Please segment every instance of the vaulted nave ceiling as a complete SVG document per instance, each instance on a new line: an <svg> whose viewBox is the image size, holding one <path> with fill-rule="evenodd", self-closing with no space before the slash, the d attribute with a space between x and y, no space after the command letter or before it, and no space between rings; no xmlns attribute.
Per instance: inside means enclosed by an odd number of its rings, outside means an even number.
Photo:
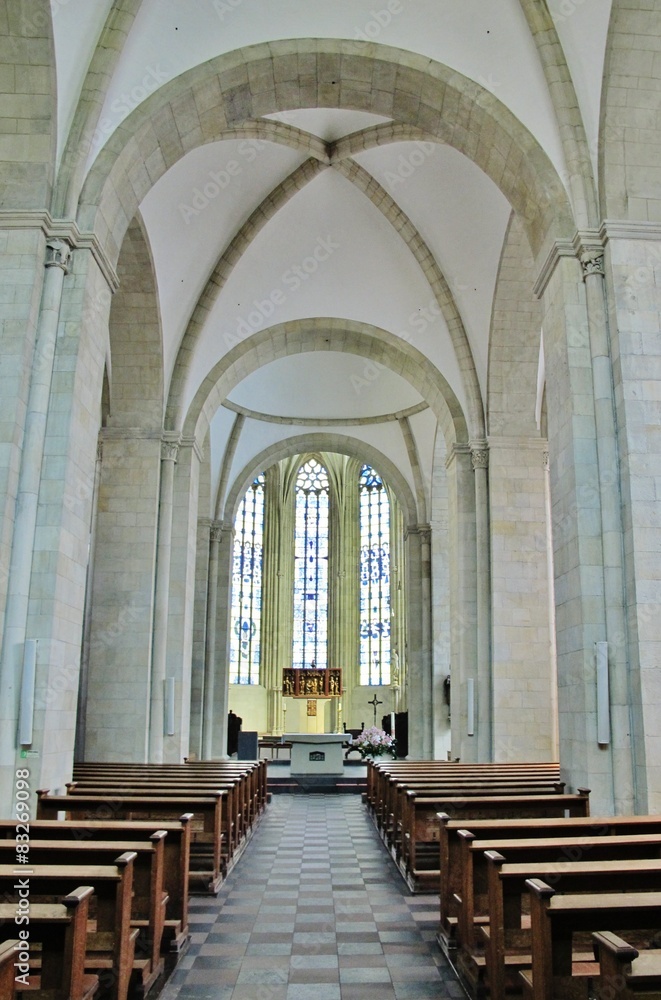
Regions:
<svg viewBox="0 0 661 1000"><path fill-rule="evenodd" d="M471 411L471 392L478 393L485 411L489 385L489 339L499 270L512 207L494 182L460 151L404 129L396 119L360 108L358 98L353 108L285 108L252 118L221 140L192 148L158 179L140 203L141 224L152 255L162 328L164 382L168 387L185 351L181 412L185 413L204 380L232 351L240 376L211 421L212 496L222 480L225 495L261 453L300 435L364 444L371 454L382 454L404 475L414 493L431 478L437 420L418 387L402 374L403 362L386 359L374 345L399 337L409 357L425 357L440 374L465 415ZM537 0L215 0L51 0L58 83L58 145L61 158L97 41L113 8L123 7L130 28L111 75L87 165L88 172L117 127L159 88L207 60L261 43L304 38L356 40L356 53L377 56L380 45L406 50L462 74L507 107L542 148L561 179L568 177L561 136L538 45L529 26ZM549 5L577 99L593 160L610 0L559 0ZM267 330L285 325L291 344L281 357L272 350ZM251 337L260 346L242 361L241 351ZM211 506L210 517L222 512L222 498ZM439 305L438 288L444 289L445 307Z"/></svg>

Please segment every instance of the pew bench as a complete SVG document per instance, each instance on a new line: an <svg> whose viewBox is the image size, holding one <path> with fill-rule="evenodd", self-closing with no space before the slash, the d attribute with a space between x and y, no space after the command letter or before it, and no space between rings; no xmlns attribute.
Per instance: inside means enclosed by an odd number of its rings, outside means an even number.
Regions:
<svg viewBox="0 0 661 1000"><path fill-rule="evenodd" d="M0 996L5 1000L15 997L36 1000L91 1000L99 990L99 976L85 972L89 904L94 892L92 886L79 886L55 903L31 903L30 908L28 971L24 969L22 962L15 966L22 951L16 949L17 939L4 936L17 931L15 902L0 902ZM39 945L39 962L35 958L34 945Z"/></svg>
<svg viewBox="0 0 661 1000"><path fill-rule="evenodd" d="M113 841L123 850L137 839L150 843L152 835L159 829L167 833L163 843L163 883L167 895L165 920L163 930L163 944L172 952L180 954L187 948L190 940L188 914L188 892L190 843L192 814L186 813L173 822L121 821L32 820L30 826L31 836L46 840L50 843L61 841L72 847L81 844ZM15 820L0 820L0 848L4 839L10 839L15 836L16 824Z"/></svg>
<svg viewBox="0 0 661 1000"><path fill-rule="evenodd" d="M531 936L528 899L528 878L535 878L552 885L557 891L575 893L661 891L661 861L658 857L638 860L610 857L606 860L574 862L552 860L523 863L507 863L504 857L496 851L488 851L488 924L477 927L484 942L484 957L476 942L466 948L462 947L459 965L463 978L478 985L484 971L491 1000L504 1000L506 993L517 988L516 971L531 966Z"/></svg>
<svg viewBox="0 0 661 1000"><path fill-rule="evenodd" d="M30 927L32 927L33 909L40 904L54 904L57 898L69 894L81 881L93 888L94 907L90 906L86 943L85 969L97 975L103 989L105 982L109 984L109 995L115 1000L126 1000L132 981L143 986L145 993L154 982L160 970L153 975L149 959L135 959L135 945L139 931L131 926L131 907L134 855L126 851L111 865L82 866L50 865L29 865L29 875L25 877L29 883ZM0 864L0 890L15 910L19 899L15 886L17 864Z"/></svg>
<svg viewBox="0 0 661 1000"><path fill-rule="evenodd" d="M633 932L636 946L653 941L661 929L661 892L643 892L557 893L552 887L537 879L529 879L531 930L531 969L518 971L524 1000L588 1000L590 986L599 973L599 966L595 963L574 962L574 936L579 933L591 934L598 931Z"/></svg>
<svg viewBox="0 0 661 1000"><path fill-rule="evenodd" d="M597 992L598 1000L661 1000L661 952L654 950L640 952L617 935L607 931L592 934L595 957L599 963L599 986Z"/></svg>
<svg viewBox="0 0 661 1000"><path fill-rule="evenodd" d="M189 874L189 893L215 894L220 890L226 868L226 855L224 851L224 825L226 793L223 789L207 795L120 795L115 793L104 795L51 795L41 790L38 792L37 819L56 819L61 811L66 819L91 820L148 820L157 822L157 828L161 827L162 821L175 820L184 812L190 811L193 815L191 822L191 852Z"/></svg>
<svg viewBox="0 0 661 1000"><path fill-rule="evenodd" d="M440 830L438 815L442 813L463 818L465 826L470 819L493 818L560 818L564 816L587 816L589 812L589 791L584 789L574 794L526 795L500 795L495 792L491 795L426 797L409 790L406 794L406 810L402 820L402 850L400 867L412 890L439 892L441 859L439 846Z"/></svg>
<svg viewBox="0 0 661 1000"><path fill-rule="evenodd" d="M573 839L562 848L562 857L571 860L580 860L584 847L575 847L575 838L580 837L596 838L603 836L661 834L661 816L574 817L505 819L498 817L486 818L456 819L442 812L437 815L439 830L440 880L440 913L439 944L447 952L456 947L457 921L457 897L461 897L464 884L464 865L467 858L462 831L465 827L473 834L481 852L492 848L500 851L507 856L510 842L533 838L566 837Z"/></svg>
<svg viewBox="0 0 661 1000"><path fill-rule="evenodd" d="M152 970L159 976L164 966L161 951L168 894L164 890L164 842L167 835L165 831L156 831L148 841L131 842L125 841L89 841L70 844L55 840L31 839L29 845L29 868L35 865L74 867L81 871L88 870L90 866L112 865L117 857L128 851L134 855L131 908L131 926L138 929L139 933L135 946L135 957L147 957ZM16 857L16 841L0 838L0 864L11 864Z"/></svg>

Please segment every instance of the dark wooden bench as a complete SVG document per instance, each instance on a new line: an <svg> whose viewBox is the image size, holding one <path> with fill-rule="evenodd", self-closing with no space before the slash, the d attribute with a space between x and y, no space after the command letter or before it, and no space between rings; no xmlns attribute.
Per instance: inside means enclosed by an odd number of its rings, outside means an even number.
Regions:
<svg viewBox="0 0 661 1000"><path fill-rule="evenodd" d="M661 953L658 949L640 952L617 935L608 931L593 933L593 945L596 959L599 963L599 985L597 993L598 1000L659 1000L661 996Z"/></svg>
<svg viewBox="0 0 661 1000"><path fill-rule="evenodd" d="M94 929L87 931L85 969L98 976L102 990L108 984L108 994L115 1000L126 1000L132 980L143 985L145 993L155 980L149 959L135 959L135 944L139 931L131 926L131 904L135 855L126 851L111 865L84 866L48 865L29 865L29 874L26 878L29 888L30 926L32 926L33 909L41 903L52 904L62 897L67 896L81 883L93 887L94 907L91 916ZM20 892L17 888L16 864L1 864L0 869L0 890L16 911Z"/></svg>
<svg viewBox="0 0 661 1000"><path fill-rule="evenodd" d="M14 934L26 925L16 925L16 902L0 902L0 997L5 1000L15 997L55 1000L92 1000L99 988L99 976L85 972L89 908L94 889L90 886L78 886L56 903L30 903L28 964L21 961L26 953L15 947L25 942L5 935ZM39 946L37 963L35 945Z"/></svg>
<svg viewBox="0 0 661 1000"><path fill-rule="evenodd" d="M661 834L661 816L574 817L546 818L505 818L496 816L489 818L455 818L441 811L437 817L439 828L440 881L440 917L439 942L446 953L456 947L458 901L461 897L465 878L463 869L466 857L471 863L473 859L466 854L460 831L466 828L472 832L482 851L490 849L501 850L507 857L507 842L529 838L566 837L571 838L639 834ZM584 850L572 842L563 849L563 858L580 861Z"/></svg>
<svg viewBox="0 0 661 1000"><path fill-rule="evenodd" d="M612 930L618 934L624 931L635 932L635 947L640 947L640 942L651 941L661 929L661 892L640 892L558 893L552 887L537 879L529 879L531 931L531 969L518 971L524 1000L588 1000L588 981L598 975L598 966L594 963L587 963L579 956L578 964L574 958L574 936L579 933L590 935L594 932Z"/></svg>
<svg viewBox="0 0 661 1000"><path fill-rule="evenodd" d="M167 833L163 843L163 882L167 894L166 913L163 931L163 944L172 952L181 953L189 944L188 900L189 863L192 814L186 813L173 822L121 821L32 820L30 826L31 836L51 841L63 841L71 846L79 844L111 841L121 845L123 851L128 849L125 845L140 839L150 844L153 835L159 828ZM16 832L16 822L12 820L0 820L0 838L12 839Z"/></svg>
<svg viewBox="0 0 661 1000"><path fill-rule="evenodd" d="M116 794L98 795L50 795L41 790L38 794L37 819L57 819L62 812L65 819L92 820L141 820L156 821L158 829L164 821L175 820L184 812L191 812L191 856L189 876L189 892L217 894L222 883L224 870L223 859L224 824L226 792L222 791L204 795L122 795Z"/></svg>
<svg viewBox="0 0 661 1000"><path fill-rule="evenodd" d="M138 929L139 933L135 946L135 958L147 957L154 979L163 972L164 964L161 953L167 901L167 894L164 889L164 845L167 835L165 831L159 830L150 835L149 841L89 841L72 843L53 839L31 839L29 843L29 866L38 865L77 867L86 870L91 866L111 865L119 855L129 851L134 855L131 908L131 926ZM16 857L16 840L0 839L0 864L11 864Z"/></svg>
<svg viewBox="0 0 661 1000"><path fill-rule="evenodd" d="M406 809L402 821L402 869L413 891L440 891L440 829L438 819L440 813L463 819L465 825L471 819L494 818L560 818L566 816L587 816L589 812L589 791L584 789L574 794L526 795L500 795L495 792L490 795L437 796L428 797L411 790L406 793Z"/></svg>
<svg viewBox="0 0 661 1000"><path fill-rule="evenodd" d="M498 851L488 851L488 923L475 928L484 940L484 956L476 941L468 947L462 945L459 966L463 981L472 984L476 993L484 982L483 969L491 1000L505 1000L506 993L517 989L516 971L531 966L531 934L529 921L528 878L535 878L552 885L557 891L574 893L661 891L661 861L657 847L656 857L642 860L628 860L626 847L621 848L624 856L617 858L617 847L611 845L606 859L574 862L552 860L509 864ZM608 852L611 838L602 838L596 848L604 855Z"/></svg>

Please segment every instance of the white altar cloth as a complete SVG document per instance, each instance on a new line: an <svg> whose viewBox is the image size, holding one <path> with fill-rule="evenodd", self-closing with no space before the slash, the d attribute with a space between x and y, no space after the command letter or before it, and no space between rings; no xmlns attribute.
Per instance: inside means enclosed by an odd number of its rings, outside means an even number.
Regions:
<svg viewBox="0 0 661 1000"><path fill-rule="evenodd" d="M343 775L343 745L348 739L347 734L339 733L289 733L282 736L283 741L292 743L291 756L291 774L322 774Z"/></svg>

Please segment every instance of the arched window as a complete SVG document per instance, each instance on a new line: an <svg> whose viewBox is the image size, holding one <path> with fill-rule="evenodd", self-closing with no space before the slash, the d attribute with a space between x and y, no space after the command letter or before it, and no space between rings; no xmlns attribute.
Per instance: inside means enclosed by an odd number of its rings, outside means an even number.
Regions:
<svg viewBox="0 0 661 1000"><path fill-rule="evenodd" d="M360 685L386 685L390 683L390 539L390 506L387 491L380 477L371 466L366 465L361 469L360 482Z"/></svg>
<svg viewBox="0 0 661 1000"><path fill-rule="evenodd" d="M255 479L243 498L235 520L234 533L230 654L230 684L257 684L259 680L262 585L263 528L264 522L264 474Z"/></svg>
<svg viewBox="0 0 661 1000"><path fill-rule="evenodd" d="M293 666L298 668L309 667L313 662L318 669L327 667L328 607L329 502L329 484L327 470L316 459L310 459L302 465L297 476L295 496L294 588L293 649Z"/></svg>

